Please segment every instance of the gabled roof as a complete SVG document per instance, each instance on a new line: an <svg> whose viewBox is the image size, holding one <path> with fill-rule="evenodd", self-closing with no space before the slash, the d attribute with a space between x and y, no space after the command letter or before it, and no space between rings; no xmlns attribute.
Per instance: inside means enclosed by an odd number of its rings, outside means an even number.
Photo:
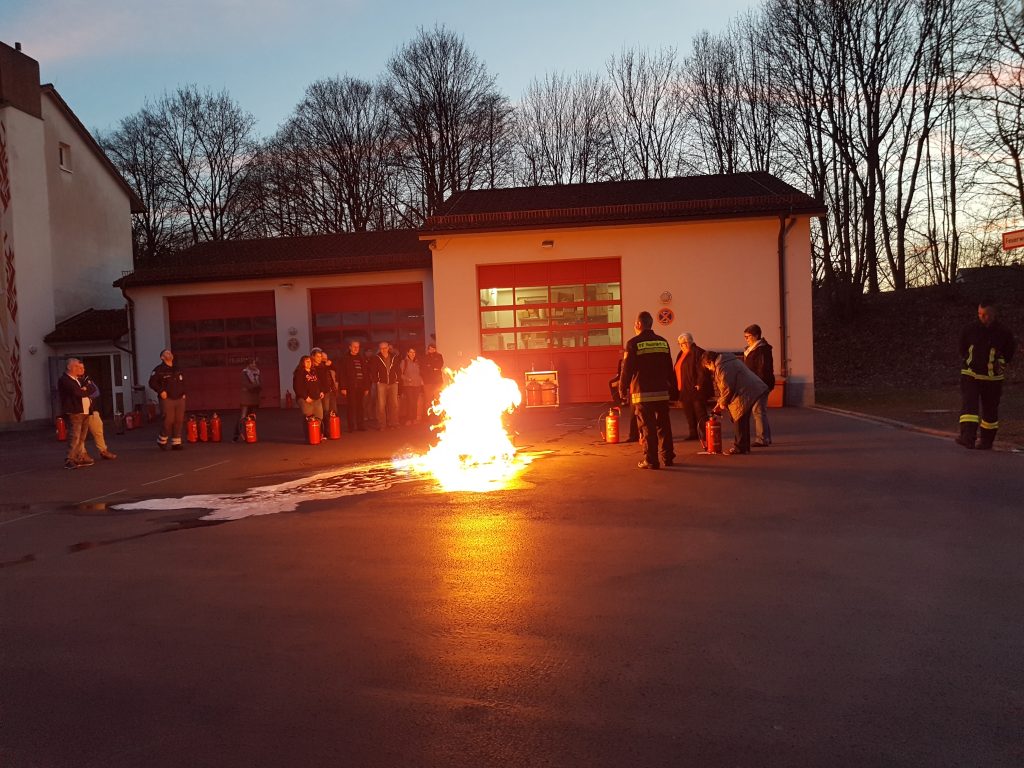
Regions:
<svg viewBox="0 0 1024 768"><path fill-rule="evenodd" d="M420 241L416 230L386 230L378 231L201 243L172 255L157 265L139 268L113 283L118 287L131 287L147 285L331 274L423 268L431 268L431 253L426 243Z"/></svg>
<svg viewBox="0 0 1024 768"><path fill-rule="evenodd" d="M128 334L129 328L126 308L101 310L90 308L58 323L53 331L44 338L44 342L51 345L90 342L115 342Z"/></svg>
<svg viewBox="0 0 1024 768"><path fill-rule="evenodd" d="M42 93L50 96L83 141L92 151L118 184L122 187L129 199L131 213L141 213L146 210L143 203L113 164L92 135L85 127L56 90L50 83L41 85Z"/></svg>
<svg viewBox="0 0 1024 768"><path fill-rule="evenodd" d="M765 171L744 173L581 184L456 191L442 206L437 215L428 218L421 233L424 238L450 233L653 222L762 216L785 213L819 215L825 212L824 204Z"/></svg>

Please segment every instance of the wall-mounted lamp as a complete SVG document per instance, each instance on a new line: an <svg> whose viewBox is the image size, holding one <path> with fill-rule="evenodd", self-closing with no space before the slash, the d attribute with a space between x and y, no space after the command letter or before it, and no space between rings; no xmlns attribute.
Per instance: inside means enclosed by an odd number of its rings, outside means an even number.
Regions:
<svg viewBox="0 0 1024 768"><path fill-rule="evenodd" d="M293 283L280 283L279 287L287 289L291 289L295 286L294 285Z"/></svg>
<svg viewBox="0 0 1024 768"><path fill-rule="evenodd" d="M554 240L544 240L541 244L542 249L543 248L552 248L554 245Z"/></svg>

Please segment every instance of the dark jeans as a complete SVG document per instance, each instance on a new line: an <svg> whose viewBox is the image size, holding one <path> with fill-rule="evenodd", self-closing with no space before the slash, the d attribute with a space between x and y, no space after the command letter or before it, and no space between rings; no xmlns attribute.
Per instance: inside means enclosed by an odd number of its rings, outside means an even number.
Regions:
<svg viewBox="0 0 1024 768"><path fill-rule="evenodd" d="M706 402L702 399L682 399L681 402L684 413L686 417L689 429L689 437L692 439L700 436L700 431L707 419L707 409Z"/></svg>
<svg viewBox="0 0 1024 768"><path fill-rule="evenodd" d="M651 465L659 465L659 453L662 462L671 462L675 457L671 425L669 404L667 400L650 403L642 403L634 406L638 422L640 445L646 459Z"/></svg>
<svg viewBox="0 0 1024 768"><path fill-rule="evenodd" d="M349 432L364 429L364 399L365 391L361 389L348 389L346 396L346 412L347 424Z"/></svg>
<svg viewBox="0 0 1024 768"><path fill-rule="evenodd" d="M998 429L998 412L1003 382L979 380L969 376L961 375L961 390L962 400L960 422L961 435L972 443L978 436L982 445L992 446Z"/></svg>
<svg viewBox="0 0 1024 768"><path fill-rule="evenodd" d="M748 453L751 449L750 430L751 413L753 404L744 411L738 420L734 420L734 444L735 448L744 453Z"/></svg>

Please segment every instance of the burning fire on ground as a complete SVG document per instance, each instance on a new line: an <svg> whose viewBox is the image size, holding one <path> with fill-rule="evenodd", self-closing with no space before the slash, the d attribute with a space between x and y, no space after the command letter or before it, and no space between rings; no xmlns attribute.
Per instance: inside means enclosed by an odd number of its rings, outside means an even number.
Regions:
<svg viewBox="0 0 1024 768"><path fill-rule="evenodd" d="M530 461L530 457L518 455L503 422L503 415L511 412L521 403L521 393L515 382L502 376L500 369L493 361L478 357L467 367L454 372L451 383L441 391L438 401L430 411L442 420L434 428L438 442L425 454L403 462L420 472L431 473L444 490L485 492L505 487Z"/></svg>

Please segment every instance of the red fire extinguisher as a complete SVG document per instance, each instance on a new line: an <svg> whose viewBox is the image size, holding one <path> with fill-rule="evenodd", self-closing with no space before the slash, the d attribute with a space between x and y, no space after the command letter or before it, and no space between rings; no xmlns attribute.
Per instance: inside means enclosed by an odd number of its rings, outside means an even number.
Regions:
<svg viewBox="0 0 1024 768"><path fill-rule="evenodd" d="M288 410L293 406L293 398L292 394L290 390L286 390L285 401L285 406Z"/></svg>
<svg viewBox="0 0 1024 768"><path fill-rule="evenodd" d="M712 413L706 423L706 449L708 454L722 454L721 421L716 414Z"/></svg>
<svg viewBox="0 0 1024 768"><path fill-rule="evenodd" d="M611 408L604 420L605 424L604 434L606 443L615 444L619 443L619 432L620 408L616 406Z"/></svg>
<svg viewBox="0 0 1024 768"><path fill-rule="evenodd" d="M204 442L209 442L209 423L207 418L205 415L199 417L198 421L199 441Z"/></svg>
<svg viewBox="0 0 1024 768"><path fill-rule="evenodd" d="M134 429L134 416L132 412L129 412L124 415L124 421L125 429L130 431L130 430Z"/></svg>
<svg viewBox="0 0 1024 768"><path fill-rule="evenodd" d="M198 440L198 424L195 416L190 416L187 423L187 441L190 443L196 443Z"/></svg>
<svg viewBox="0 0 1024 768"><path fill-rule="evenodd" d="M67 425L65 420L62 416L58 416L55 420L56 439L59 441L67 441Z"/></svg>
<svg viewBox="0 0 1024 768"><path fill-rule="evenodd" d="M321 420L313 416L307 417L307 436L309 444L314 445L318 445L321 441L322 437L321 424Z"/></svg>
<svg viewBox="0 0 1024 768"><path fill-rule="evenodd" d="M249 414L245 420L244 429L245 443L257 443L257 437L256 422L254 414Z"/></svg>
<svg viewBox="0 0 1024 768"><path fill-rule="evenodd" d="M218 414L215 412L210 419L209 425L210 429L210 440L213 442L221 442L222 438L222 421Z"/></svg>
<svg viewBox="0 0 1024 768"><path fill-rule="evenodd" d="M331 411L327 419L328 425L328 435L330 439L335 440L340 439L341 435L341 422L340 418L336 412Z"/></svg>

